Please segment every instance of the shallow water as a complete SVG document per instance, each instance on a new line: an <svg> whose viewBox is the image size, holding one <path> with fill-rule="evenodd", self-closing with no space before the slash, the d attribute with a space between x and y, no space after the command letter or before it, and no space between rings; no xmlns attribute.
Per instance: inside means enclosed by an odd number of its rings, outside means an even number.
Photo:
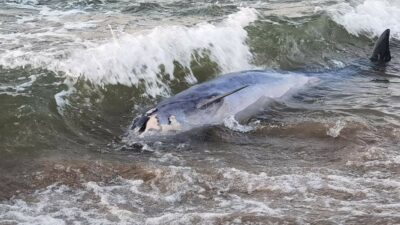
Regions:
<svg viewBox="0 0 400 225"><path fill-rule="evenodd" d="M371 0L359 1L174 1L80 1L30 0L24 1L2 1L0 8L0 224L378 224L400 224L400 115L400 56L400 2ZM195 84L225 73L248 69L269 69L300 72L319 79L315 84L302 90L289 99L275 101L243 125L227 119L223 125L200 128L177 135L141 141L132 146L125 146L124 139L138 140L125 135L134 117L162 100ZM377 36L386 28L391 28L392 61L384 68L370 64L368 58Z"/></svg>

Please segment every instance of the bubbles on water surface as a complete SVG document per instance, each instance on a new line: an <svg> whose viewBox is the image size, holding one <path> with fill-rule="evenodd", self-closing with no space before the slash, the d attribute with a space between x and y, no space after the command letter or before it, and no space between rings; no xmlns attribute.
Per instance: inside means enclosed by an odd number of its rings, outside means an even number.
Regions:
<svg viewBox="0 0 400 225"><path fill-rule="evenodd" d="M328 10L335 22L343 26L351 33L357 35L365 33L371 35L378 36L387 28L391 29L391 34L393 38L400 39L400 2L396 0L395 1L381 0L366 0L358 3L347 2L335 5L328 9Z"/></svg>
<svg viewBox="0 0 400 225"><path fill-rule="evenodd" d="M400 182L398 176L400 160L397 148L399 135L396 111L396 83L370 85L362 79L340 82L343 76L330 85L316 84L317 94L308 92L290 102L289 106L265 111L260 117L267 117L253 126L251 132L240 132L250 127L230 121L227 127L234 126L232 131L219 127L182 137L176 141L148 144L143 151L104 150L104 146L95 144L93 139L108 143L110 136L121 134L133 116L131 110L158 103L148 96L168 95L200 81L212 78L216 73L251 68L254 54L249 46L249 39L277 37L273 43L278 48L288 44L277 58L290 54L295 57L283 59L282 64L270 64L280 67L288 59L298 63L296 55L309 60L316 53L303 51L318 42L324 51L315 58L329 62L327 68L343 68L349 63L341 58L333 62L331 52L344 55L355 49L359 55L364 55L365 46L374 43L361 34L378 35L389 21L395 39L398 33L395 21L398 7L396 2L366 0L340 4L330 1L312 1L306 8L302 2L294 3L286 12L294 12L294 16L280 16L287 9L278 3L269 2L258 9L239 9L237 13L216 18L209 14L210 20L204 23L192 20L183 25L179 19L168 22L157 20L158 28L136 19L134 12L95 12L106 8L108 1L71 2L71 8L54 10L51 6L42 7L38 2L51 4L52 1L27 1L19 3L18 10L29 10L15 17L15 24L8 24L12 17L2 20L1 40L7 50L0 55L0 65L13 69L33 66L61 72L55 80L32 74L12 82L5 82L2 75L0 90L2 109L20 117L21 135L10 139L19 141L17 147L24 149L24 137L30 145L39 138L45 144L33 146L40 149L48 143L59 144L61 155L73 147L74 157L84 161L79 165L61 159L56 165L26 174L17 185L13 184L16 178L4 181L19 190L0 203L0 223L37 224L242 224L288 223L308 224L316 221L323 224L398 224ZM268 30L261 29L262 34L272 31L272 37L249 32L249 28L263 10L268 10L268 6L278 13L260 18L272 21ZM298 11L304 7L308 13L316 2L328 9L330 17L340 25L335 24L319 11L310 18ZM81 149L94 149L97 158L111 160L109 164L98 166L91 160L84 160L87 153ZM41 108L26 104L22 95L36 96ZM289 35L278 28L288 25L300 37L281 39ZM143 11L151 17L166 1L161 2ZM207 75L201 75L192 64L195 60L210 63L199 69ZM256 45L272 56L275 48ZM71 88L62 80L66 77L73 78ZM175 73L177 67L185 67L183 75ZM186 84L178 87L171 84L177 80ZM26 191L22 190L32 184L39 184ZM66 133L54 131L65 130L65 123L69 124ZM149 81L144 87L140 85L145 78ZM86 84L76 77L90 80ZM15 131L11 128L6 130L8 135ZM361 35L356 38L346 32ZM14 30L24 24L23 30ZM293 3L281 3L288 7ZM44 120L48 114L52 120ZM14 105L19 110L10 110ZM77 4L85 7L76 9ZM115 39L110 33L111 26ZM127 164L116 166L123 161Z"/></svg>
<svg viewBox="0 0 400 225"><path fill-rule="evenodd" d="M356 176L327 169L310 170L302 168L298 168L287 174L273 175L271 171L257 173L231 168L210 168L204 169L174 166L135 166L124 165L118 169L125 178L117 177L106 183L92 181L84 183L82 188L75 188L62 185L52 185L43 190L38 191L28 198L11 200L0 204L1 212L0 220L20 223L29 222L39 224L48 221L60 223L73 223L79 221L88 223L123 224L173 224L185 222L200 224L216 223L222 220L230 221L235 220L251 220L260 222L267 218L282 222L294 219L300 224L309 222L318 218L342 223L356 219L361 216L380 218L391 221L400 221L396 214L398 197L391 191L399 189L400 182L396 179L384 177L375 177L357 178ZM64 173L81 173L73 165L71 169L58 167L58 171L70 171ZM382 196L382 190L392 194ZM384 205L378 202L383 200L387 202ZM310 215L311 211L317 214ZM294 205L298 210L293 210ZM287 210L292 210L288 215Z"/></svg>
<svg viewBox="0 0 400 225"><path fill-rule="evenodd" d="M338 120L333 127L329 128L327 132L327 135L331 136L335 138L339 136L341 131L346 125L346 123L344 121L340 120Z"/></svg>

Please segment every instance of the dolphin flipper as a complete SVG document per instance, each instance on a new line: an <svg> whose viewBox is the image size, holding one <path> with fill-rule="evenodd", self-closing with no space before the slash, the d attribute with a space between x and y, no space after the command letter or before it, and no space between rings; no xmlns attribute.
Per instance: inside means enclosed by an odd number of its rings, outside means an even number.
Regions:
<svg viewBox="0 0 400 225"><path fill-rule="evenodd" d="M196 105L196 108L199 109L206 107L214 103L218 102L223 99L223 98L235 93L249 86L250 85L246 85L239 88L229 92L213 97Z"/></svg>
<svg viewBox="0 0 400 225"><path fill-rule="evenodd" d="M377 41L374 47L373 53L370 59L370 60L374 62L385 63L390 61L391 60L391 56L389 46L390 29L386 29L381 35Z"/></svg>

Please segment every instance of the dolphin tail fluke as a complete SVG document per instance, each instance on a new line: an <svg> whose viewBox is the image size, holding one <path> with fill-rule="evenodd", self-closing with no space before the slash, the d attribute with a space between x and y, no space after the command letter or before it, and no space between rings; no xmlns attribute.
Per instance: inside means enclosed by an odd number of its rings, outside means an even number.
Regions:
<svg viewBox="0 0 400 225"><path fill-rule="evenodd" d="M389 47L390 29L386 29L381 35L375 44L374 48L373 53L370 59L372 62L376 62L383 63L388 62L391 60L391 56Z"/></svg>

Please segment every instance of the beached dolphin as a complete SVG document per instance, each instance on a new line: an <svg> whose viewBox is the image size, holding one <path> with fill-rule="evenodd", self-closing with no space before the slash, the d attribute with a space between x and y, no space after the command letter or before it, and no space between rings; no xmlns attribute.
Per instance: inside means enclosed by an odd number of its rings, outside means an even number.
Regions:
<svg viewBox="0 0 400 225"><path fill-rule="evenodd" d="M255 111L248 109L253 109L259 104L265 104L270 99L281 99L291 95L302 88L309 83L312 78L303 73L252 70L222 75L212 80L193 86L186 90L176 95L161 102L154 108L148 111L134 120L131 129L138 134L142 135L150 133L158 133L164 134L176 131L184 131L196 127L207 125L221 124L227 118L233 116L238 120L251 115ZM389 41L390 29L384 31L376 43L370 60L381 64L390 61L391 57L389 47Z"/></svg>

